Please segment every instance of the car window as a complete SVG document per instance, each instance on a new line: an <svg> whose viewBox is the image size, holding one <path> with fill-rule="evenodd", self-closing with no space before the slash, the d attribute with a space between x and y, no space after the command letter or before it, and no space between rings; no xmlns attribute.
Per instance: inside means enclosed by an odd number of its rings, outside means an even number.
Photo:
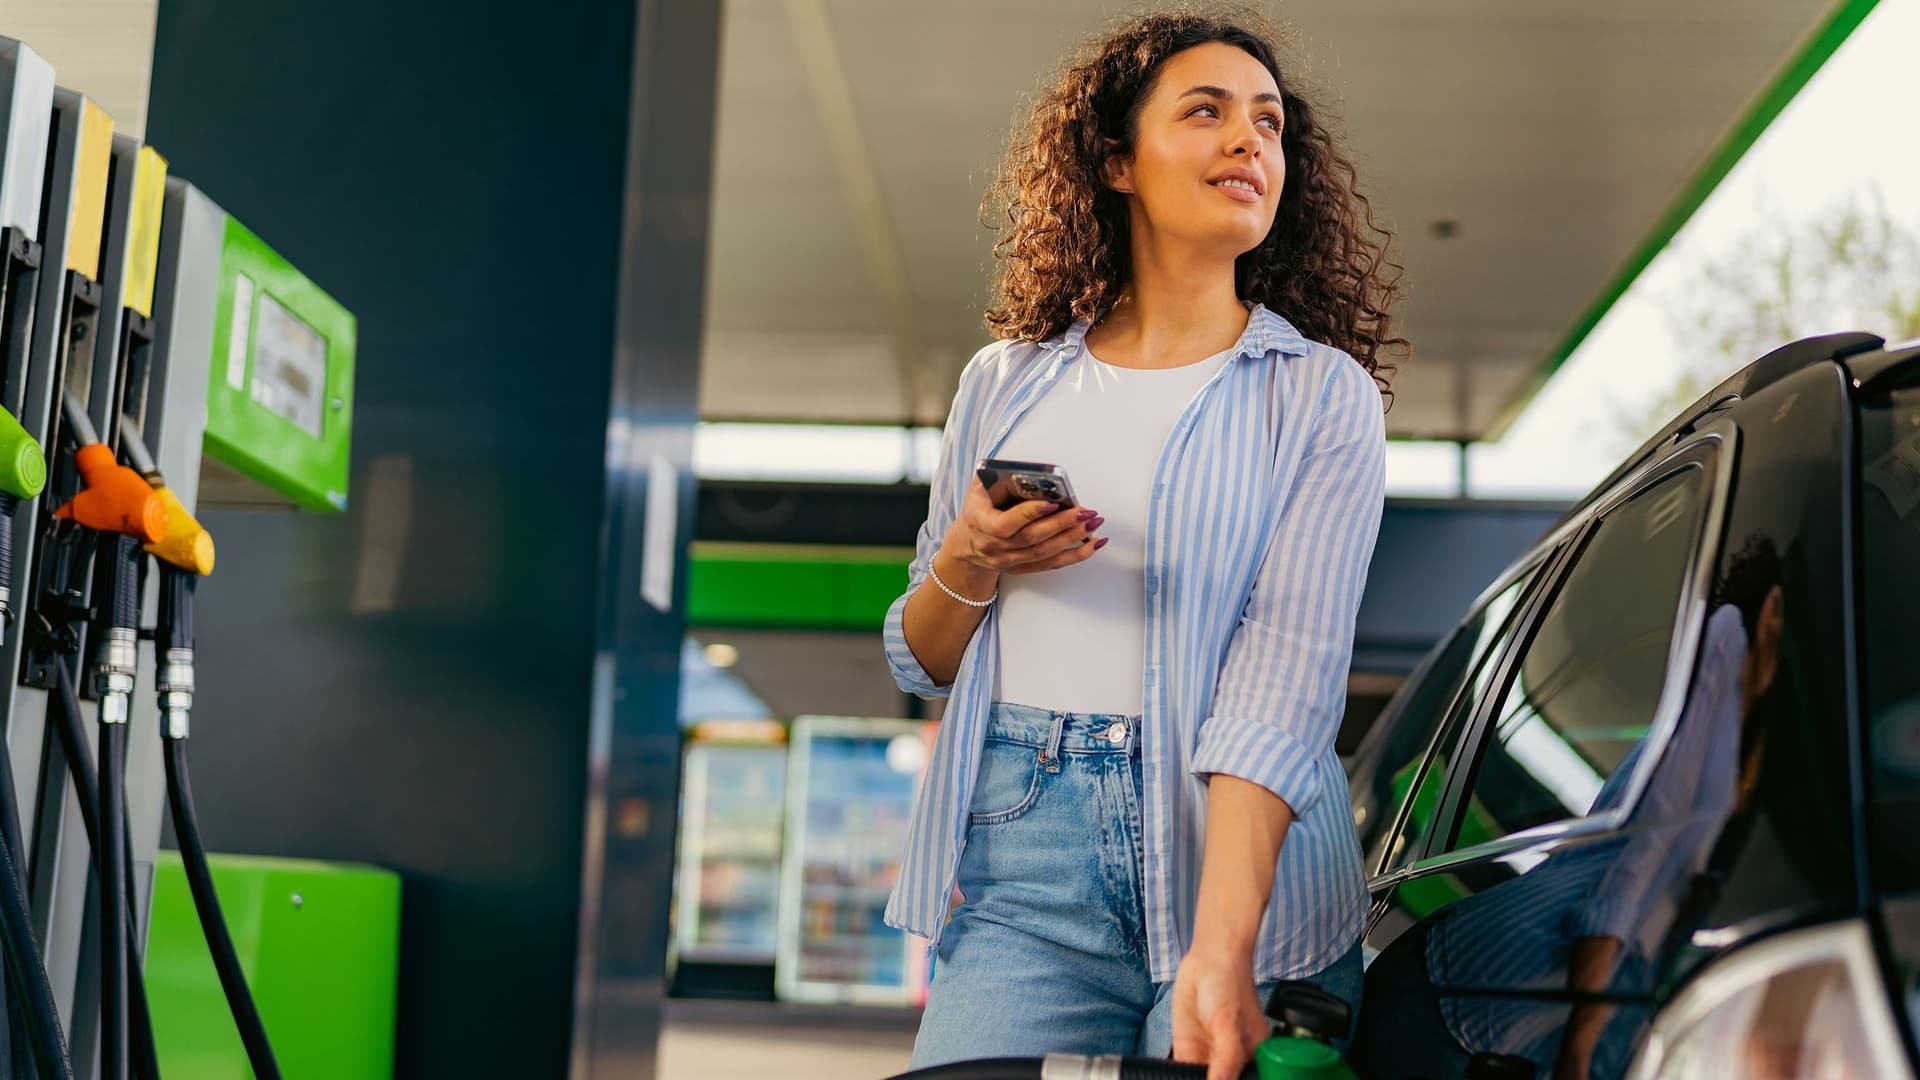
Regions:
<svg viewBox="0 0 1920 1080"><path fill-rule="evenodd" d="M1547 559L1543 557L1468 617L1411 684L1383 728L1383 737L1364 756L1352 790L1355 817L1369 866L1384 872L1403 864L1416 851L1430 828L1447 772L1446 763L1452 759L1463 728L1462 721L1484 690L1493 667L1488 661L1509 631L1512 615ZM1431 764L1427 753L1444 724L1448 730ZM1476 692L1461 694L1471 677ZM1403 816L1407 824L1396 828Z"/></svg>
<svg viewBox="0 0 1920 1080"><path fill-rule="evenodd" d="M1587 537L1513 666L1477 766L1452 849L1468 847L1526 829L1588 814L1620 764L1647 733L1660 701L1685 582L1694 566L1710 485L1705 470L1696 463L1664 478L1607 512Z"/></svg>
<svg viewBox="0 0 1920 1080"><path fill-rule="evenodd" d="M1915 664L1915 612L1920 610L1920 387L1911 386L1876 394L1861 407L1859 499L1862 527L1861 597L1865 622L1861 636L1872 803L1870 831L1874 872L1882 889L1894 893L1920 892L1920 846L1913 843L1913 823L1920 818L1920 664Z"/></svg>

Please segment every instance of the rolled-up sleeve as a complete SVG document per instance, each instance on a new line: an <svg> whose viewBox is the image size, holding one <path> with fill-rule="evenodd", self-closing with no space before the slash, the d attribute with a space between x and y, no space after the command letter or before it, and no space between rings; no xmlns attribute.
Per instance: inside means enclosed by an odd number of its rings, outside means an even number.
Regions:
<svg viewBox="0 0 1920 1080"><path fill-rule="evenodd" d="M907 589L890 604L883 624L883 643L889 667L900 690L930 699L948 697L952 687L936 685L908 645L904 630L904 611L908 600L921 585L945 535L963 504L967 482L973 475L970 450L976 409L972 387L979 381L971 377L996 347L990 346L978 353L962 372L958 388L944 428L938 464L931 479L927 518L919 529L914 557L909 565Z"/></svg>
<svg viewBox="0 0 1920 1080"><path fill-rule="evenodd" d="M1225 773L1260 785L1287 802L1296 817L1307 814L1329 786L1322 763L1331 751L1342 720L1357 615L1380 525L1384 502L1385 430L1380 395L1369 373L1345 356L1327 380L1314 426L1243 613L1229 643L1209 715L1202 722L1191 770L1202 777Z"/></svg>

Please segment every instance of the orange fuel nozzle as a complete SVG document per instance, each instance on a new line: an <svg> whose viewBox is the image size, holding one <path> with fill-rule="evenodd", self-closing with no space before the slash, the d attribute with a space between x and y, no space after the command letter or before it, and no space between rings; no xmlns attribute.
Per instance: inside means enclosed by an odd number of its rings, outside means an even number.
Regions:
<svg viewBox="0 0 1920 1080"><path fill-rule="evenodd" d="M151 489L165 507L167 514L166 536L158 542L144 545L147 552L177 567L203 577L212 573L215 559L214 543L210 534L183 505L173 490L157 482Z"/></svg>
<svg viewBox="0 0 1920 1080"><path fill-rule="evenodd" d="M166 505L146 480L133 470L117 462L112 451L101 442L80 447L74 457L86 487L68 503L56 510L56 517L73 520L94 531L126 533L148 543L158 543L166 537L169 523Z"/></svg>

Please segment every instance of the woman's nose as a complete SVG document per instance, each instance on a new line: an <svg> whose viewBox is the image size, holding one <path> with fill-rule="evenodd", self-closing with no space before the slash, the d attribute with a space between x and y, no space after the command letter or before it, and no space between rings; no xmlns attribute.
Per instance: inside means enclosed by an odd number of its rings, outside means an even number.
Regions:
<svg viewBox="0 0 1920 1080"><path fill-rule="evenodd" d="M1262 151L1259 136L1250 123L1235 134L1228 147L1230 155L1258 157Z"/></svg>

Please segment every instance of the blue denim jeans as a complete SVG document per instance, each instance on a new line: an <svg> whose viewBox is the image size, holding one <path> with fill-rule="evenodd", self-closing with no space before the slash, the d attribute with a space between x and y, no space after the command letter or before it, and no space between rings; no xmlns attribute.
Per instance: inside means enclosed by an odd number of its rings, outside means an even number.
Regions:
<svg viewBox="0 0 1920 1080"><path fill-rule="evenodd" d="M1059 713L1020 705L996 703L989 718L959 873L963 901L941 939L933 984L911 1059L915 1068L975 1058L1043 1056L1048 1053L1170 1055L1172 1038L1171 984L1151 980L1145 940L1137 717ZM1361 997L1361 953L1357 942L1339 961L1308 979L1346 1000L1357 1015ZM1263 1002L1273 987L1270 982L1257 987Z"/></svg>

